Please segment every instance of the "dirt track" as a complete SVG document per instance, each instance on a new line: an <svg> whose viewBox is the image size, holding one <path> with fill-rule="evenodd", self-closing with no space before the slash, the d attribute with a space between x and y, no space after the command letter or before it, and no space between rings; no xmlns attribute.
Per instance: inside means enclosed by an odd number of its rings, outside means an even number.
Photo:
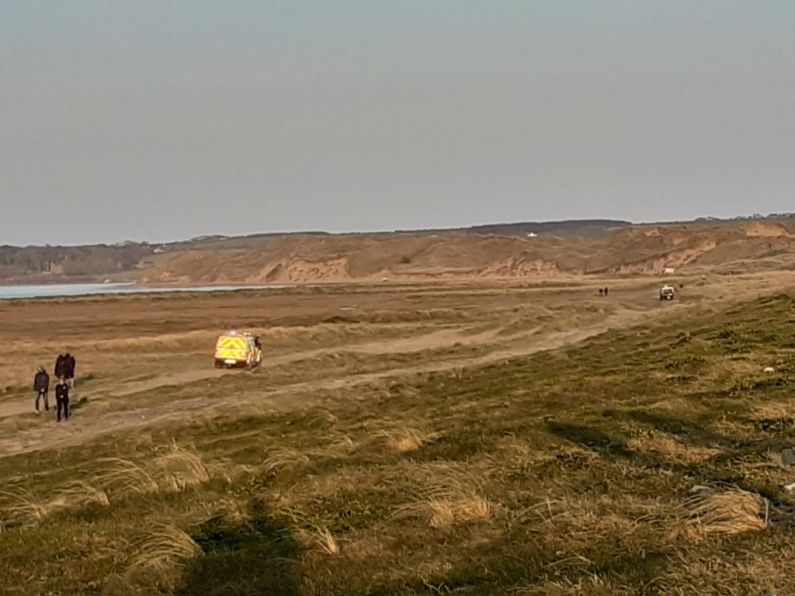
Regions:
<svg viewBox="0 0 795 596"><path fill-rule="evenodd" d="M293 383L274 390L267 390L261 393L236 395L219 399L212 396L169 402L156 406L119 412L107 411L98 415L89 415L86 409L81 408L80 415L42 435L38 426L19 431L16 436L0 439L0 457L41 448L63 447L92 440L108 433L188 418L204 411L211 415L227 408L238 408L252 403L275 410L316 405L316 401L303 398L299 407L290 399L297 394L309 394L317 390L339 390L405 376L480 366L563 346L602 333L608 329L609 321L605 325L551 334L525 348L499 349L479 357L434 362L380 372L341 376L332 380ZM162 387L180 385L228 375L246 373L198 369L192 369L173 374L167 374L152 380L127 385L123 391L100 397L102 393L96 390L78 397L87 397L89 405L96 400L108 401ZM415 338L413 351L451 346L454 342L434 342L429 338ZM16 402L0 409L0 418L26 414L27 408ZM391 345L382 345L383 352L370 351L376 348L376 344L368 344L367 348L358 345L351 351L386 354L395 348ZM460 335L444 333L449 340L468 339ZM301 354L288 358L282 358L281 362L301 360ZM311 357L327 351L315 350L302 356ZM273 363L263 366L266 371ZM417 348L424 343L428 348Z"/></svg>

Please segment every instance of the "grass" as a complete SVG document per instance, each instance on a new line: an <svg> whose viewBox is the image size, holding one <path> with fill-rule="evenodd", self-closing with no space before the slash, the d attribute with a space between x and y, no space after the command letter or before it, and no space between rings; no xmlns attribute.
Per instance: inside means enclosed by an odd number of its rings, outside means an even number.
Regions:
<svg viewBox="0 0 795 596"><path fill-rule="evenodd" d="M432 528L441 529L475 520L490 520L499 507L483 495L483 479L473 477L463 466L444 464L433 467L425 484L414 493L415 501L402 506L396 512L393 518L398 519L416 517L428 524Z"/></svg>
<svg viewBox="0 0 795 596"><path fill-rule="evenodd" d="M36 593L221 594L405 594L454 592L466 594L654 594L794 592L795 581L780 562L795 551L792 495L782 487L795 481L795 469L783 463L779 453L795 444L792 359L795 348L795 299L783 293L719 311L611 331L566 348L480 366L390 378L345 389L317 388L294 392L295 407L277 412L255 406L214 412L212 417L188 418L71 447L0 459L0 475L9 479L0 498L3 528L0 539L5 586ZM250 375L208 385L212 393L265 391L267 379ZM181 388L188 400L208 392L204 381Z"/></svg>
<svg viewBox="0 0 795 596"><path fill-rule="evenodd" d="M398 452L403 453L415 451L426 445L431 443L439 437L439 433L427 431L407 426L396 425L396 426L379 430L376 435L384 439L391 448Z"/></svg>
<svg viewBox="0 0 795 596"><path fill-rule="evenodd" d="M107 465L95 475L95 482L106 489L111 495L140 494L154 493L159 491L159 486L153 477L141 466L131 461L117 457L104 458L98 463Z"/></svg>
<svg viewBox="0 0 795 596"><path fill-rule="evenodd" d="M155 526L134 545L134 553L131 559L131 569L144 568L169 568L194 558L202 553L201 549L188 534L176 527L161 524Z"/></svg>
<svg viewBox="0 0 795 596"><path fill-rule="evenodd" d="M337 555L340 551L339 545L329 528L306 512L293 508L284 508L279 511L280 515L285 516L290 519L291 524L303 538L305 543L316 547L322 552L328 555Z"/></svg>
<svg viewBox="0 0 795 596"><path fill-rule="evenodd" d="M209 481L210 477L207 469L199 456L174 444L170 452L155 459L154 466L157 470L158 480L158 485L164 490L175 492L181 491L191 486L198 485Z"/></svg>
<svg viewBox="0 0 795 596"><path fill-rule="evenodd" d="M703 540L712 535L720 535L735 534L764 529L768 526L771 512L769 501L757 494L736 488L720 491L712 491L705 487L697 490L695 495L682 504L679 514L678 527L674 529L673 537L694 540Z"/></svg>
<svg viewBox="0 0 795 596"><path fill-rule="evenodd" d="M48 509L44 503L28 489L21 487L13 487L0 491L0 497L3 501L1 526L3 530L17 526L38 525L48 514Z"/></svg>

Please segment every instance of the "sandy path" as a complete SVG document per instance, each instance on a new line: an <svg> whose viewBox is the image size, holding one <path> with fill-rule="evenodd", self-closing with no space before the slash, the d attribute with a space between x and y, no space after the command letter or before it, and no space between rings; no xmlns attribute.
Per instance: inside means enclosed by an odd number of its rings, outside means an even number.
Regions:
<svg viewBox="0 0 795 596"><path fill-rule="evenodd" d="M447 347L457 344L468 345L483 343L493 339L496 334L496 329L475 334L468 334L465 329L458 327L403 338L373 341L294 352L279 356L267 356L262 368L266 370L272 367L293 363L335 353L385 354L408 353ZM114 382L115 389L110 389L107 383L95 386L84 392L78 387L74 394L77 399L84 397L90 400L100 397L105 398L118 398L169 386L179 386L205 380L218 378L228 375L240 374L240 372L206 367L187 369L165 374L142 380L120 379ZM32 411L32 397L7 402L0 404L0 418L27 414ZM49 401L54 401L52 394Z"/></svg>
<svg viewBox="0 0 795 596"><path fill-rule="evenodd" d="M335 353L390 354L415 352L452 346L456 344L468 345L486 342L497 334L495 330L468 336L462 328L451 328L405 338L382 340L295 352L280 356L266 356L262 366L263 370L273 367L297 362ZM238 374L240 371L232 371L203 368L182 371L135 383L125 384L123 390L111 392L109 397L121 397L165 386L174 386L208 379L217 378L230 374Z"/></svg>

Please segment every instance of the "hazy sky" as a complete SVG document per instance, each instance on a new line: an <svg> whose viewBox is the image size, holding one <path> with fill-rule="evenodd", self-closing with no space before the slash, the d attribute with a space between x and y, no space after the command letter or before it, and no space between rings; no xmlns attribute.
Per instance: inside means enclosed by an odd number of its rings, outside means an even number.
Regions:
<svg viewBox="0 0 795 596"><path fill-rule="evenodd" d="M506 221L598 217L651 220L795 210L795 3L790 0L358 0L213 1L185 0L0 0L0 244L111 242L124 239L167 240L209 233L229 234L310 229L337 231L435 227Z"/></svg>

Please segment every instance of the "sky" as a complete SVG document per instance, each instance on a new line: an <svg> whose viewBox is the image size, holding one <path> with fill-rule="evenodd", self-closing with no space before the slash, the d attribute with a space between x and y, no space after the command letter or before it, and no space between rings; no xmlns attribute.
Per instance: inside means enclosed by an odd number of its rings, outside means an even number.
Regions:
<svg viewBox="0 0 795 596"><path fill-rule="evenodd" d="M309 230L338 232L450 227L484 223L597 217L652 221L795 211L795 3L788 0L477 0L168 0L0 0L0 244L75 244L132 240L164 241L204 235Z"/></svg>

